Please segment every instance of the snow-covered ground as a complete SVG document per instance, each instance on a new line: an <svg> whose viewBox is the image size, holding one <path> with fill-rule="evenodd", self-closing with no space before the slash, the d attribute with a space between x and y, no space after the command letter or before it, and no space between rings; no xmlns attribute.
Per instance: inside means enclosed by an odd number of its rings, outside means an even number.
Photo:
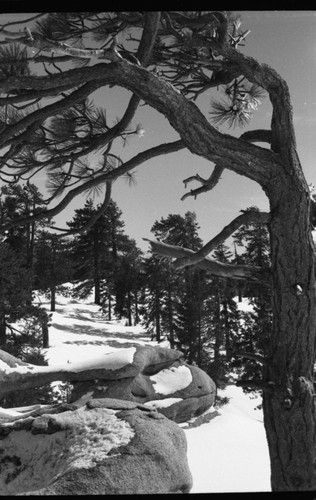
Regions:
<svg viewBox="0 0 316 500"><path fill-rule="evenodd" d="M189 429L187 424L181 424L185 431L188 443L188 459L193 478L193 486L191 493L256 492L271 492L268 450L263 423L262 410L256 408L261 401L243 393L242 389L230 384L226 389L217 391L220 396L229 398L229 402L216 410L219 414L209 422ZM141 326L128 327L122 322L106 321L99 312L99 307L90 300L85 302L57 295L56 312L53 313L49 331L50 347L45 352L49 365L59 365L63 363L73 363L86 362L100 356L100 350L110 353L118 347L130 348L138 344L156 345ZM49 303L42 298L40 303L49 309Z"/></svg>

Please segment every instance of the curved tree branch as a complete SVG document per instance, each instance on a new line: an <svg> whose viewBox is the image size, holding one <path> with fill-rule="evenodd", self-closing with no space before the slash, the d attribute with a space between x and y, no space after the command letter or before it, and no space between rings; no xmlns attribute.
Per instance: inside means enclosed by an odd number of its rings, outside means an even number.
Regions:
<svg viewBox="0 0 316 500"><path fill-rule="evenodd" d="M190 151L215 163L225 163L225 167L249 178L257 182L264 187L268 182L275 168L280 167L280 158L271 151L222 133L210 124L198 107L188 100L178 91L168 83L146 69L123 60L119 63L97 64L92 67L66 71L62 74L55 74L50 76L11 78L0 81L0 90L6 91L16 84L18 89L43 89L47 84L50 88L71 83L77 86L84 82L89 82L93 81L96 86L99 81L99 86L116 84L124 87L134 93L165 116L169 121L171 125L178 133Z"/></svg>
<svg viewBox="0 0 316 500"><path fill-rule="evenodd" d="M297 162L298 158L295 148L296 143L290 99L290 95L287 83L281 77L277 72L266 64L261 64L254 59L239 52L228 44L218 46L219 52L228 60L239 66L243 74L250 82L255 83L260 86L268 92L273 107L271 126L271 145L273 151L280 154L285 160L290 159L294 156Z"/></svg>
<svg viewBox="0 0 316 500"><path fill-rule="evenodd" d="M191 255L183 258L178 259L174 262L174 266L178 269L182 268L189 265L193 265L197 263L204 258L213 250L220 244L222 243L229 237L242 225L246 225L250 224L257 223L265 224L269 222L270 218L270 214L265 212L252 211L248 211L243 213L237 217L226 226L223 229L223 230L199 250Z"/></svg>
<svg viewBox="0 0 316 500"><path fill-rule="evenodd" d="M271 144L272 138L272 134L271 130L261 129L257 129L259 130L251 130L244 133L240 136L240 139L250 142L265 142Z"/></svg>
<svg viewBox="0 0 316 500"><path fill-rule="evenodd" d="M224 170L224 167L217 164L214 169L210 177L206 180L201 177L196 173L196 176L192 176L183 180L186 188L187 183L195 180L201 183L202 187L192 190L181 197L182 202L186 198L193 195L195 199L199 194L212 190L219 181L221 177L220 177Z"/></svg>
<svg viewBox="0 0 316 500"><path fill-rule="evenodd" d="M32 216L24 217L20 219L16 219L4 224L0 227L1 233L11 228L30 223L43 218L51 218L55 216L68 206L68 205L75 197L84 192L106 182L110 182L112 183L121 176L132 170L139 165L155 157L178 151L186 147L185 146L182 140L171 143L161 144L140 153L131 159L113 170L103 173L98 176L93 178L74 188L66 194L62 200L53 208L40 212Z"/></svg>
<svg viewBox="0 0 316 500"><path fill-rule="evenodd" d="M197 267L207 271L214 275L224 278L228 278L240 280L244 280L245 279L256 282L262 282L264 279L261 269L257 266L239 265L226 264L209 257L200 260L194 265ZM153 252L171 258L187 258L193 256L194 252L189 249L166 244L159 241L143 238L144 241L148 241L150 244Z"/></svg>

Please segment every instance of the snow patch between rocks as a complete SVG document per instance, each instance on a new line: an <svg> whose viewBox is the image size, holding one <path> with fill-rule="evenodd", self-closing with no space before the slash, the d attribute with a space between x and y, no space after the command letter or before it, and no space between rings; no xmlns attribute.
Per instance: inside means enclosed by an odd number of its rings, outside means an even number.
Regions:
<svg viewBox="0 0 316 500"><path fill-rule="evenodd" d="M156 393L159 394L167 395L183 389L189 386L192 381L192 375L190 369L183 365L177 367L173 367L166 369L162 370L155 375L151 376L150 379L153 383L153 387Z"/></svg>

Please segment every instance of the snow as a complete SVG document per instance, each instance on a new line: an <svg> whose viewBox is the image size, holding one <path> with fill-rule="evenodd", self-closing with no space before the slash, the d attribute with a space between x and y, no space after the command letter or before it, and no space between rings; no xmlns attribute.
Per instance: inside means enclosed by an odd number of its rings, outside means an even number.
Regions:
<svg viewBox="0 0 316 500"><path fill-rule="evenodd" d="M188 459L193 479L193 487L190 493L202 493L211 492L215 493L254 492L266 492L271 491L270 480L270 470L268 450L263 423L262 410L254 409L260 402L260 397L252 400L244 394L241 388L232 385L223 390L217 391L221 396L230 398L229 403L218 410L220 415L215 417L211 421L196 428L190 428L185 430L188 443Z"/></svg>
<svg viewBox="0 0 316 500"><path fill-rule="evenodd" d="M135 435L134 431L128 422L115 416L116 411L109 409L105 409L101 412L96 409L87 410L83 407L76 411L76 417L77 433L71 432L71 425L74 417L72 411L65 412L57 416L58 421L63 426L62 435L58 438L53 434L34 433L30 441L28 431L22 430L17 433L11 433L6 439L6 456L11 457L21 457L21 462L27 461L29 465L25 470L21 470L7 486L5 480L11 467L10 460L3 464L0 473L0 483L3 487L2 494L9 494L22 488L18 485L27 485L27 490L36 489L38 484L47 485L60 473L78 468L92 468L96 462L106 459L110 451L128 443ZM32 426L39 429L48 424L44 416L35 419ZM43 477L43 463L45 463L45 477Z"/></svg>
<svg viewBox="0 0 316 500"><path fill-rule="evenodd" d="M180 424L186 435L188 443L188 459L193 478L193 487L190 493L261 492L271 491L270 482L270 470L268 450L263 423L262 409L255 409L261 402L260 397L254 398L243 393L242 389L230 384L226 389L217 391L220 396L229 398L229 402L216 410L219 414L209 421L197 427L190 427L186 424ZM100 352L113 354L113 361L119 347L125 349L124 356L126 363L131 357L133 348L138 345L156 345L140 325L129 327L120 322L105 320L99 312L99 307L90 300L85 301L57 296L56 312L52 313L51 325L49 329L50 347L44 351L50 366L66 363L73 369L76 363L85 363L96 357L100 357ZM189 383L188 371L179 367L173 371L169 369L151 377L156 383L156 391L162 394L168 395L168 384L173 383L177 389L186 387ZM149 401L146 406L153 407L174 404L179 398L167 398L162 401ZM249 305L245 299L241 304L241 308L247 308ZM42 304L49 310L48 301L41 299ZM78 460L83 460L83 455L78 456ZM214 412L213 408L207 412ZM17 416L13 413L12 418Z"/></svg>
<svg viewBox="0 0 316 500"><path fill-rule="evenodd" d="M192 376L191 372L189 368L185 366L180 366L178 367L173 367L166 369L162 370L155 375L151 376L150 379L153 383L153 388L157 394L167 395L186 388L192 381Z"/></svg>
<svg viewBox="0 0 316 500"><path fill-rule="evenodd" d="M162 400L155 400L149 401L144 403L144 405L150 408L150 409L165 408L170 406L178 402L182 401L182 398L166 398Z"/></svg>
<svg viewBox="0 0 316 500"><path fill-rule="evenodd" d="M0 370L7 374L14 373L25 373L29 372L36 373L48 373L52 371L58 371L65 372L69 371L74 372L79 372L90 369L105 368L109 370L117 370L133 362L134 355L136 351L136 347L131 347L129 348L123 348L112 350L112 352L106 352L101 355L95 356L88 355L85 359L83 359L78 362L71 362L67 359L67 364L53 363L49 366L38 366L34 367L34 365L18 365L15 367L11 367L0 360ZM100 347L97 351L100 352Z"/></svg>

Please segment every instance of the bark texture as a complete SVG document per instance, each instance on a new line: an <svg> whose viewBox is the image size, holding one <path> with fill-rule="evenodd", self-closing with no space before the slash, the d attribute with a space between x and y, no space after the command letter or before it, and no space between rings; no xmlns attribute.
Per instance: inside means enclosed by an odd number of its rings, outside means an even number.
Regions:
<svg viewBox="0 0 316 500"><path fill-rule="evenodd" d="M309 224L309 193L301 188L302 184L294 176L284 175L276 179L270 194L271 208L271 223L270 228L272 264L272 280L273 334L270 340L268 362L265 377L272 390L264 393L264 418L271 460L271 481L273 491L315 490L316 485L315 448L315 423L316 419L315 396L313 382L314 349L316 316L314 253Z"/></svg>

